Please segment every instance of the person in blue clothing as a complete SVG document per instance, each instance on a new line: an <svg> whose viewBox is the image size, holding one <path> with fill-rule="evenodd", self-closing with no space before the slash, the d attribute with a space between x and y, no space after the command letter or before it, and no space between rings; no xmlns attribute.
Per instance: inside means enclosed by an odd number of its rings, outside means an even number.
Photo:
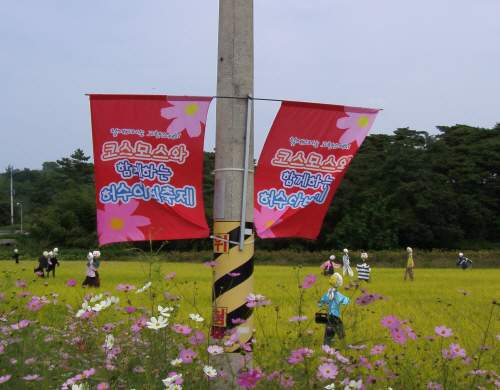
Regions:
<svg viewBox="0 0 500 390"><path fill-rule="evenodd" d="M456 266L461 266L464 271L467 269L473 270L472 269L472 260L469 259L465 257L463 253L459 253L459 259L457 263L456 262Z"/></svg>
<svg viewBox="0 0 500 390"><path fill-rule="evenodd" d="M329 283L331 287L329 289L318 302L319 307L326 305L328 314L328 321L325 326L325 331L323 345L330 345L334 340L336 333L339 339L343 339L345 335L342 321L340 317L340 304L346 306L351 300L343 295L337 289L343 285L343 277L338 273L334 273L330 278Z"/></svg>

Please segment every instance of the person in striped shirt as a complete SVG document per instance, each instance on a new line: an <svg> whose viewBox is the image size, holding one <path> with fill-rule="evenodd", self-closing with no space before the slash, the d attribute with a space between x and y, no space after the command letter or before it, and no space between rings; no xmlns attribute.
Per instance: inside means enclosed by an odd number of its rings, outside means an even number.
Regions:
<svg viewBox="0 0 500 390"><path fill-rule="evenodd" d="M360 282L365 281L368 283L372 282L370 275L371 267L365 262L368 257L367 253L361 253L361 258L363 262L361 264L357 264L356 269L356 270L358 274L358 278L349 282L350 287L351 286L358 286Z"/></svg>

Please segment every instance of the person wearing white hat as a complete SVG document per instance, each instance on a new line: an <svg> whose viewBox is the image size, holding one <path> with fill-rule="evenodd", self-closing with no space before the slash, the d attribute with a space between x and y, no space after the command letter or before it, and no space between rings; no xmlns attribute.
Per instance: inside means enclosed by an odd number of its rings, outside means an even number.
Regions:
<svg viewBox="0 0 500 390"><path fill-rule="evenodd" d="M60 264L58 260L57 261L58 248L54 248L53 251L49 252L49 264L47 270L47 278L49 278L49 274L52 270L53 277L55 278L55 271L56 265L59 266L60 266Z"/></svg>
<svg viewBox="0 0 500 390"><path fill-rule="evenodd" d="M98 270L100 263L99 258L101 254L98 250L93 252L89 252L87 256L88 261L87 266L86 274L86 278L82 284L82 287L86 286L93 287L100 287L100 279L99 275Z"/></svg>
<svg viewBox="0 0 500 390"><path fill-rule="evenodd" d="M18 249L14 249L14 253L13 257L15 260L16 264L19 264L19 258Z"/></svg>
<svg viewBox="0 0 500 390"><path fill-rule="evenodd" d="M329 259L330 260L325 261L320 267L321 268L325 271L323 272L325 276L329 275L333 275L335 267L336 268L340 268L341 266L342 265L333 262L334 259L335 261L335 256L333 255L331 255Z"/></svg>
<svg viewBox="0 0 500 390"><path fill-rule="evenodd" d="M345 275L347 270L349 276L353 277L353 272L350 266L350 263L348 253L348 249L344 249L343 252L344 252L343 259L343 275Z"/></svg>
<svg viewBox="0 0 500 390"><path fill-rule="evenodd" d="M329 289L326 294L324 294L318 304L319 307L326 305L328 314L328 321L325 326L325 330L323 344L326 345L331 345L336 334L340 340L341 339L345 338L345 335L342 321L340 317L340 304L346 306L351 300L343 295L337 289L343 285L343 277L338 273L334 273L330 278L329 283L331 287Z"/></svg>
<svg viewBox="0 0 500 390"><path fill-rule="evenodd" d="M457 263L456 262L456 266L461 266L464 271L467 269L473 270L472 269L472 260L469 259L465 257L463 253L459 253L459 259Z"/></svg>
<svg viewBox="0 0 500 390"><path fill-rule="evenodd" d="M34 271L35 273L43 278L45 278L45 276L44 272L48 265L48 258L49 252L45 251L44 251L41 257L38 259L39 263L39 267L34 269Z"/></svg>
<svg viewBox="0 0 500 390"><path fill-rule="evenodd" d="M407 266L406 271L404 277L405 282L408 274L410 281L412 281L414 280L413 269L414 265L413 256L413 251L411 247L407 247L408 257L407 262Z"/></svg>
<svg viewBox="0 0 500 390"><path fill-rule="evenodd" d="M357 264L356 268L358 276L358 278L354 280L349 281L349 285L352 286L358 286L360 282L365 281L368 283L372 282L370 275L371 270L370 266L366 262L367 257L368 259L368 254L366 253L361 253L362 264Z"/></svg>

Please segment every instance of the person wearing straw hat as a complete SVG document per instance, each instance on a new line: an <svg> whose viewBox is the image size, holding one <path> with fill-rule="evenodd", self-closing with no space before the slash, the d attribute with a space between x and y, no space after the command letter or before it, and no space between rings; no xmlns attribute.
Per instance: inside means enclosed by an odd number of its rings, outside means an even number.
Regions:
<svg viewBox="0 0 500 390"><path fill-rule="evenodd" d="M99 259L100 255L101 255L99 251L94 251L93 253L89 252L87 256L88 261L87 266L86 274L86 278L82 284L82 287L86 286L93 287L100 287L100 279L99 275L98 270L100 263Z"/></svg>
<svg viewBox="0 0 500 390"><path fill-rule="evenodd" d="M353 272L350 266L350 263L348 253L348 249L344 249L343 252L344 252L343 259L343 275L345 275L347 270L349 276L353 277Z"/></svg>
<svg viewBox="0 0 500 390"><path fill-rule="evenodd" d="M409 277L411 282L412 281L414 280L413 271L414 264L413 257L413 251L411 247L407 247L408 256L406 272L405 271L404 280L406 281L407 274Z"/></svg>
<svg viewBox="0 0 500 390"><path fill-rule="evenodd" d="M328 316L328 321L325 326L325 330L323 344L326 345L330 345L334 340L335 335L337 335L339 339L343 339L345 335L342 321L340 317L340 306L341 304L345 306L351 302L350 298L346 297L339 292L338 288L342 286L343 282L342 276L338 273L334 273L329 280L330 287L326 294L324 294L318 304L319 307L326 305Z"/></svg>

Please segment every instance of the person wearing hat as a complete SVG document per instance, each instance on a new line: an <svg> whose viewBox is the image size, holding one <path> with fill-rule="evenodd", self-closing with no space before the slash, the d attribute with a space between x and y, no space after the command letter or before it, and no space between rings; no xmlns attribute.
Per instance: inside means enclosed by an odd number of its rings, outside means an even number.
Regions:
<svg viewBox="0 0 500 390"><path fill-rule="evenodd" d="M334 273L330 278L329 283L331 287L329 289L326 294L324 294L318 304L319 307L326 305L328 316L328 321L325 326L325 330L323 344L326 345L331 345L336 333L339 339L343 339L345 335L342 321L340 317L340 306L341 304L345 306L351 302L350 298L346 297L339 292L338 288L342 286L343 282L342 276L338 273Z"/></svg>
<svg viewBox="0 0 500 390"><path fill-rule="evenodd" d="M358 286L360 282L365 281L368 283L372 282L370 275L371 270L370 265L366 264L366 260L368 257L367 253L361 253L362 264L357 264L356 268L358 276L358 278L349 282L350 287L351 286Z"/></svg>
<svg viewBox="0 0 500 390"><path fill-rule="evenodd" d="M59 261L57 260L58 248L54 248L52 252L49 252L49 256L48 261L49 259L49 264L47 268L47 278L49 277L49 273L52 271L53 276L55 279L55 267L60 265Z"/></svg>
<svg viewBox="0 0 500 390"><path fill-rule="evenodd" d="M82 284L82 287L86 286L93 287L100 287L100 280L98 270L100 263L99 259L100 255L101 255L99 251L95 251L92 253L88 252L87 258L88 260L86 274L86 278Z"/></svg>
<svg viewBox="0 0 500 390"><path fill-rule="evenodd" d="M350 263L348 253L348 249L344 249L343 252L344 252L343 259L343 275L345 275L347 270L349 276L353 277L353 272L350 266Z"/></svg>
<svg viewBox="0 0 500 390"><path fill-rule="evenodd" d="M38 259L39 263L39 267L34 269L35 274L36 273L43 278L45 278L44 272L48 265L48 257L49 253L46 251L44 251L41 257Z"/></svg>
<svg viewBox="0 0 500 390"><path fill-rule="evenodd" d="M15 260L16 264L19 264L19 258L18 249L14 249L14 253L13 257Z"/></svg>
<svg viewBox="0 0 500 390"><path fill-rule="evenodd" d="M412 281L414 280L413 273L414 262L413 259L413 251L411 247L407 247L408 256L406 272L405 271L404 280L406 281L407 274L409 277L411 282Z"/></svg>
<svg viewBox="0 0 500 390"><path fill-rule="evenodd" d="M319 267L323 269L323 273L325 276L329 275L333 275L334 271L335 268L339 268L342 266L339 264L337 264L332 261L335 260L335 256L333 255L331 255L329 259L329 260L326 261Z"/></svg>
<svg viewBox="0 0 500 390"><path fill-rule="evenodd" d="M472 271L472 260L465 258L463 253L459 253L459 259L457 263L456 262L456 266L461 266L464 271L467 269L471 269Z"/></svg>

